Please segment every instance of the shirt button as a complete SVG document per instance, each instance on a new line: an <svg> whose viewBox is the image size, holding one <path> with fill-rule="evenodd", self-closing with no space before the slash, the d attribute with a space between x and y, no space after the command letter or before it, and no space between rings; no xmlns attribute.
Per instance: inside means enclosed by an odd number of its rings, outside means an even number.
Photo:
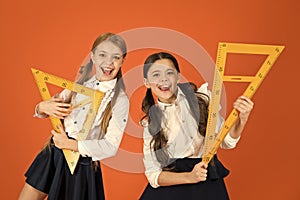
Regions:
<svg viewBox="0 0 300 200"><path fill-rule="evenodd" d="M123 122L126 122L126 119L123 119Z"/></svg>
<svg viewBox="0 0 300 200"><path fill-rule="evenodd" d="M85 107L83 107L82 110L85 110Z"/></svg>
<svg viewBox="0 0 300 200"><path fill-rule="evenodd" d="M77 121L74 121L74 124L77 124Z"/></svg>
<svg viewBox="0 0 300 200"><path fill-rule="evenodd" d="M97 82L96 85L99 85L99 82Z"/></svg>

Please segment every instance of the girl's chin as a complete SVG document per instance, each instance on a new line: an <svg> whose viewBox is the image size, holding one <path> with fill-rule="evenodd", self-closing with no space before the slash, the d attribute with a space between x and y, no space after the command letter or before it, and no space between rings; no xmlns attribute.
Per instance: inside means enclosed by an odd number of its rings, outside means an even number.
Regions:
<svg viewBox="0 0 300 200"><path fill-rule="evenodd" d="M108 75L102 74L95 77L100 81L107 81L115 79L114 78L113 74Z"/></svg>
<svg viewBox="0 0 300 200"><path fill-rule="evenodd" d="M168 95L160 95L160 97L158 97L159 100L164 103L173 103L175 101L176 97L172 94Z"/></svg>
<svg viewBox="0 0 300 200"><path fill-rule="evenodd" d="M103 76L99 79L97 80L104 81L109 81L114 79L111 77L103 77Z"/></svg>

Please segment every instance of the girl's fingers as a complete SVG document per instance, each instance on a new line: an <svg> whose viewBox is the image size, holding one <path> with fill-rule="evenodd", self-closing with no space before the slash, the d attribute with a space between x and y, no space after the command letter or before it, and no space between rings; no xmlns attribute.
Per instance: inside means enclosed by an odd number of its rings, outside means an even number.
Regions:
<svg viewBox="0 0 300 200"><path fill-rule="evenodd" d="M202 162L200 162L204 164L201 164L202 167L206 169L207 169L208 165L206 163Z"/></svg>
<svg viewBox="0 0 300 200"><path fill-rule="evenodd" d="M57 111L53 113L53 116L57 118L63 119L70 114L66 113L65 113L58 111Z"/></svg>
<svg viewBox="0 0 300 200"><path fill-rule="evenodd" d="M63 116L66 116L70 114L72 110L71 104L63 103L59 103L57 106L56 110L60 112Z"/></svg>
<svg viewBox="0 0 300 200"><path fill-rule="evenodd" d="M54 136L56 133L54 130L51 130L51 134Z"/></svg>
<svg viewBox="0 0 300 200"><path fill-rule="evenodd" d="M243 96L241 96L238 98L244 101L253 106L254 105L253 101L250 100L252 99L248 99L250 98Z"/></svg>
<svg viewBox="0 0 300 200"><path fill-rule="evenodd" d="M64 108L70 108L71 106L71 104L67 103L59 103L58 106Z"/></svg>
<svg viewBox="0 0 300 200"><path fill-rule="evenodd" d="M254 103L248 98L244 96L240 96L234 103L233 105L235 109L236 109L241 112L248 112L252 110Z"/></svg>
<svg viewBox="0 0 300 200"><path fill-rule="evenodd" d="M200 169L200 173L207 175L205 174L207 174L207 170L202 168Z"/></svg>
<svg viewBox="0 0 300 200"><path fill-rule="evenodd" d="M199 163L195 165L195 166L199 168L205 169L205 171L208 166L206 163L202 162Z"/></svg>
<svg viewBox="0 0 300 200"><path fill-rule="evenodd" d="M238 104L234 104L234 108L241 112L246 112L251 110L251 107L247 106L248 105Z"/></svg>
<svg viewBox="0 0 300 200"><path fill-rule="evenodd" d="M73 111L69 108L59 108L61 107L57 108L57 112L58 111L62 114L67 115L71 113L69 112Z"/></svg>
<svg viewBox="0 0 300 200"><path fill-rule="evenodd" d="M246 101L241 99L237 99L235 103L242 104L242 105L252 107L253 105L253 103L250 103Z"/></svg>
<svg viewBox="0 0 300 200"><path fill-rule="evenodd" d="M61 102L65 99L62 98L53 96L52 99L54 102Z"/></svg>

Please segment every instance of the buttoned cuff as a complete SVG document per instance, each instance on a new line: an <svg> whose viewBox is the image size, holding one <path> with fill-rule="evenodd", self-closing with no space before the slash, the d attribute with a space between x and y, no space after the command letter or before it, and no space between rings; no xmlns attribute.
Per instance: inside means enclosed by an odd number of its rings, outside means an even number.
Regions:
<svg viewBox="0 0 300 200"><path fill-rule="evenodd" d="M229 132L226 136L224 141L227 148L234 148L240 139L240 135L238 138L234 138L230 136L230 134Z"/></svg>
<svg viewBox="0 0 300 200"><path fill-rule="evenodd" d="M86 147L85 143L84 142L79 140L78 143L78 150L81 155L85 157L90 156L90 153Z"/></svg>
<svg viewBox="0 0 300 200"><path fill-rule="evenodd" d="M161 186L158 184L158 178L161 172L162 171L155 171L157 172L153 172L147 173L147 172L145 173L148 180L150 184L153 188L157 188Z"/></svg>
<svg viewBox="0 0 300 200"><path fill-rule="evenodd" d="M33 117L42 118L46 118L49 116L46 114L39 114L38 111L38 103L35 107L35 112L33 116Z"/></svg>

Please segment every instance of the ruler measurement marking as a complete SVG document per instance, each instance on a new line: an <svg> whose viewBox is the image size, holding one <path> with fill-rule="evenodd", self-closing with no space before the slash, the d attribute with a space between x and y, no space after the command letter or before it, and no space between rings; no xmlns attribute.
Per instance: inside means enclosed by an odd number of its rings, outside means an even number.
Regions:
<svg viewBox="0 0 300 200"><path fill-rule="evenodd" d="M223 78L218 77L218 75L216 72L214 77L211 101L209 107L210 108L206 135L204 143L204 151L202 160L208 164L225 138L227 134L234 124L238 118L238 113L236 109L232 110L222 127L219 133L212 142L210 138L216 134L211 130L215 130L215 122L212 122L212 120L217 120L211 117L211 112L216 113L211 108L215 108L219 106L220 100L219 94L214 93L214 88L221 88L223 83L218 80L221 80L231 82L251 82L247 88L244 92L243 95L249 98L251 98L259 87L278 57L284 49L284 46L261 45L249 44L227 43L219 43L215 72L217 69ZM255 76L224 76L224 71L226 60L226 53L259 54L267 54L268 56L258 71ZM218 104L216 105L210 105L212 104Z"/></svg>
<svg viewBox="0 0 300 200"><path fill-rule="evenodd" d="M91 102L90 110L87 114L82 130L79 132L78 137L79 140L85 140L92 126L104 94L103 93L73 82L67 80L38 70L32 68L31 69L43 100L46 100L51 98L48 88L46 84L47 83L73 91L88 96L88 99L82 101L78 104L73 106L76 108L86 105ZM63 152L69 167L71 174L73 174L80 156L79 152L75 152L67 149L63 149ZM62 125L60 119L50 116L51 123L55 131L59 132L58 125Z"/></svg>

